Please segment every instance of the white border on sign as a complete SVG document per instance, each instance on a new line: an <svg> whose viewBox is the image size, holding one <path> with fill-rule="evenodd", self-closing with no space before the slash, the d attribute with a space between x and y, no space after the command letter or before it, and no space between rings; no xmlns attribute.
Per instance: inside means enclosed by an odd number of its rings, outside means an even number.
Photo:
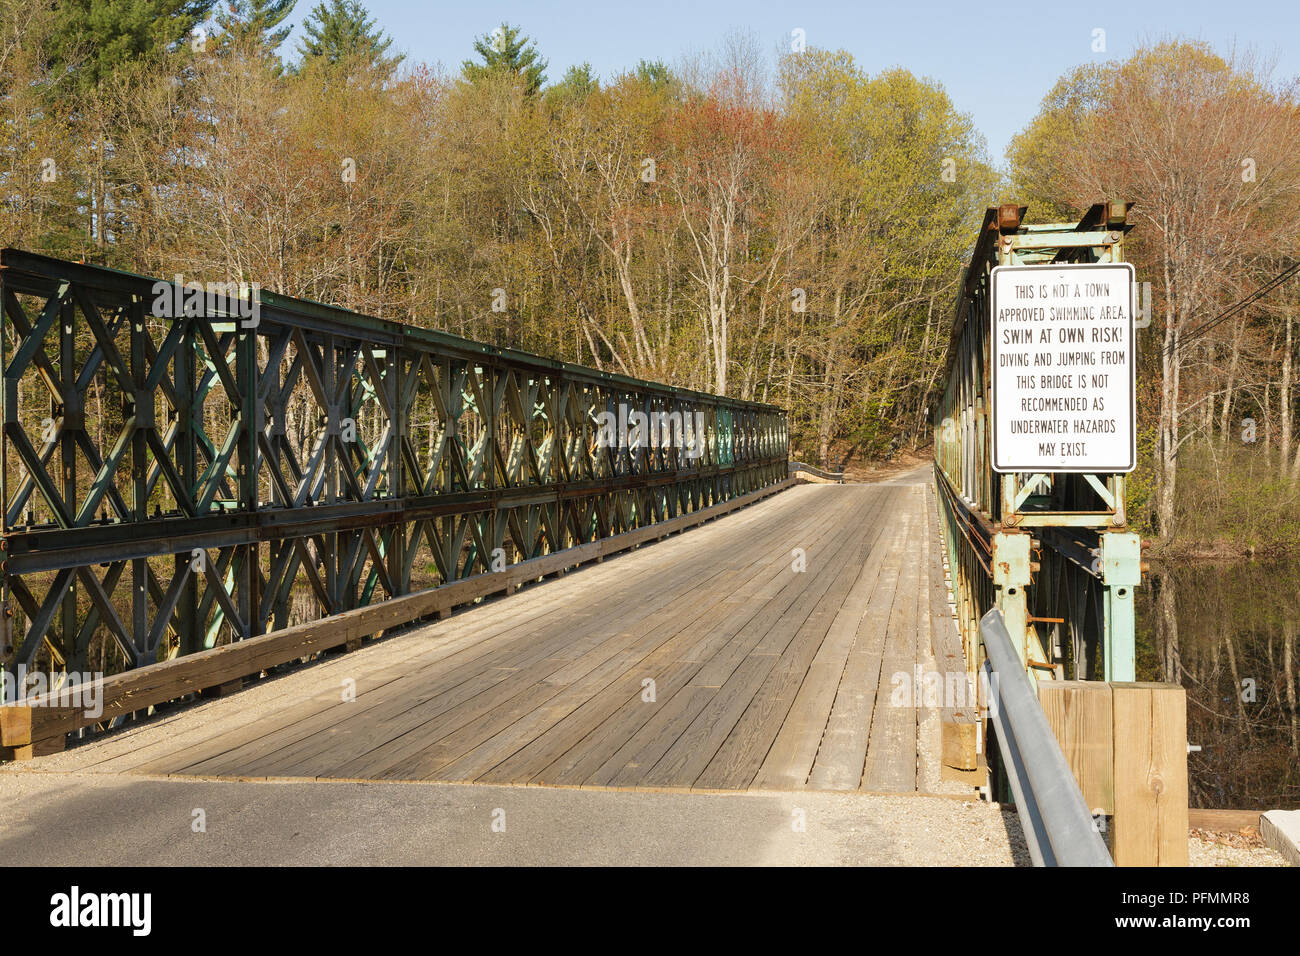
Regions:
<svg viewBox="0 0 1300 956"><path fill-rule="evenodd" d="M1132 262L1112 263L1070 263L1027 265L1000 265L993 268L989 275L990 313L989 317L990 347L989 385L992 398L992 416L990 422L990 438L992 446L992 469L998 473L1040 473L1123 474L1131 473L1136 468L1136 331L1135 326L1136 288L1136 272ZM998 428L997 383L997 327L996 275L1002 271L1017 272L1086 270L1100 268L1126 268L1130 274L1129 353L1127 361L1130 375L1130 452L1128 465L1120 468L1088 466L1082 467L1054 467L1049 470L1036 465L1026 466L1003 465L999 462L997 438Z"/></svg>

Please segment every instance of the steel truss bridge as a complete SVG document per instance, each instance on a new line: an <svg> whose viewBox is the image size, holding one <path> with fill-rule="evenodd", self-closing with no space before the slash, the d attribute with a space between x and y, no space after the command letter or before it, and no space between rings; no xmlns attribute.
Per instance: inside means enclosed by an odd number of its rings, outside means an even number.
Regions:
<svg viewBox="0 0 1300 956"><path fill-rule="evenodd" d="M74 671L147 665L481 575L708 508L787 479L787 424L781 409L659 385L258 290L239 296L203 295L138 275L73 264L9 249L0 254L4 380L3 441L4 649L6 666ZM601 441L602 412L618 417L662 415L682 430L639 442L630 430ZM167 318L171 301L192 303L188 314Z"/></svg>
<svg viewBox="0 0 1300 956"><path fill-rule="evenodd" d="M1123 474L998 474L990 459L989 276L995 265L1122 262L1128 205L1097 204L1077 224L1025 225L1022 206L989 209L960 285L942 393L934 413L935 465L867 484L790 460L784 410L641 381L254 289L191 296L175 283L8 250L0 254L0 359L4 360L0 633L6 671L94 676L102 705L93 714L51 691L0 705L0 747L7 758L48 760L67 774L167 775L249 787L248 780L419 781L624 789L953 794L991 782L994 797L1015 801L1035 864L1111 864L1093 817L1113 813L1127 834L1156 831L1134 807L1151 809L1178 842L1176 767L1142 756L1131 795L1120 765L1121 698L1153 693L1134 679L1134 590L1140 582L1140 542L1128 525ZM1115 687L1114 736L1063 751L1042 701L1063 688ZM1115 757L1112 802L1099 807L1074 758L1103 751ZM993 699L929 700L928 687L974 687L980 674L996 677ZM638 422L671 423L668 442L634 429ZM71 733L118 728L62 753ZM1161 768L1159 792L1146 792L1149 767Z"/></svg>
<svg viewBox="0 0 1300 956"><path fill-rule="evenodd" d="M1140 581L1140 537L1128 528L1124 474L1000 473L993 471L991 450L990 275L994 266L1123 262L1124 237L1132 228L1127 219L1129 203L1095 204L1077 224L1021 225L1027 207L1004 205L987 211L970 263L962 276L948 356L944 392L934 411L935 472L958 619L971 668L980 667L979 619L991 608L1000 610L1020 657L1032 677L1134 681L1134 591Z"/></svg>

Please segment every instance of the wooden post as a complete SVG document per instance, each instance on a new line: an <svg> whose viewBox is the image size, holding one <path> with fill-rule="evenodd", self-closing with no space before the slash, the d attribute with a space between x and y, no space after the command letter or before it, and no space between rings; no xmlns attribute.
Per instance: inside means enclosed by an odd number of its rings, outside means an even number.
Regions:
<svg viewBox="0 0 1300 956"><path fill-rule="evenodd" d="M12 703L0 706L0 759L20 761L61 752L66 748L66 733L59 733L41 737L33 734L33 707L20 703ZM67 712L70 708L61 708L61 712Z"/></svg>
<svg viewBox="0 0 1300 956"><path fill-rule="evenodd" d="M1101 814L1109 816L1114 814L1114 785L1113 781L1114 747L1112 689L1108 683L1093 681L1041 681L1038 685L1039 700L1089 808L1095 816Z"/></svg>
<svg viewBox="0 0 1300 956"><path fill-rule="evenodd" d="M1115 808L1112 829L1112 854L1118 866L1188 866L1188 813L1186 693L1180 685L1168 683L1112 683L1115 742L1114 781Z"/></svg>
<svg viewBox="0 0 1300 956"><path fill-rule="evenodd" d="M1042 681L1038 686L1039 699L1090 809L1110 816L1110 849L1118 866L1188 866L1188 807L1185 690L1177 684L1079 681Z"/></svg>
<svg viewBox="0 0 1300 956"><path fill-rule="evenodd" d="M33 757L31 731L31 708L25 705L11 703L0 707L0 758L22 761Z"/></svg>

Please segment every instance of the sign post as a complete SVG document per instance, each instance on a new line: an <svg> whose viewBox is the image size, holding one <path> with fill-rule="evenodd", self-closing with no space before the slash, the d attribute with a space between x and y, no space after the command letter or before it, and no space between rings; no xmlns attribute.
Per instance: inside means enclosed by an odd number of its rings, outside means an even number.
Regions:
<svg viewBox="0 0 1300 956"><path fill-rule="evenodd" d="M1134 271L1131 263L1069 265L999 266L992 269L992 333L993 469L998 472L1033 473L1066 472L1100 474L1132 472L1136 461L1134 327Z"/></svg>

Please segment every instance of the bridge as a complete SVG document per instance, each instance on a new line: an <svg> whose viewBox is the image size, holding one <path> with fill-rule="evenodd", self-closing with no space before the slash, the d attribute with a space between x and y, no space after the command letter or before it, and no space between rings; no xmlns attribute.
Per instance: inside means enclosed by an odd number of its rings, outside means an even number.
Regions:
<svg viewBox="0 0 1300 956"><path fill-rule="evenodd" d="M789 461L787 416L779 408L645 382L253 289L205 289L7 250L0 254L3 362L3 606L6 706L0 707L1 798L20 811L0 839L5 858L52 862L65 853L148 862L203 862L202 849L128 840L112 809L126 799L151 818L183 806L235 813L252 801L279 832L327 819L352 828L367 801L393 811L365 862L452 862L412 851L398 833L438 828L440 853L499 862L942 862L1110 864L1099 820L1177 837L1177 786L1126 785L1111 737L1130 730L1119 701L1165 699L1133 679L1133 589L1140 581L1138 538L1127 529L1123 473L1005 473L992 470L988 294L995 265L1121 262L1127 205L1102 203L1076 224L1022 227L1019 207L989 209L957 301L944 392L935 409L935 465L865 484ZM536 823L563 805L600 831L576 842L520 841L505 859L490 835L515 812ZM690 857L646 849L732 826L736 839ZM433 819L401 784L433 788L447 815ZM1098 758L1096 690L1105 689L1107 757ZM257 857L259 825L244 821L245 860ZM1177 861L1162 843L1143 862ZM1186 858L1185 751L1181 837ZM299 861L335 859L297 847Z"/></svg>

